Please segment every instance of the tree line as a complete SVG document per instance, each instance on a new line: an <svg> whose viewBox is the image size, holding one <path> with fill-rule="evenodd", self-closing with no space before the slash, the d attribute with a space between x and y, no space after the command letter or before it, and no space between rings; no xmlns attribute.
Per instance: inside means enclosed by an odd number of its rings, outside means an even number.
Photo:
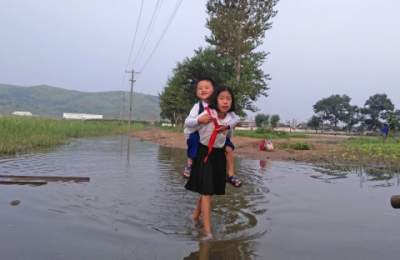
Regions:
<svg viewBox="0 0 400 260"><path fill-rule="evenodd" d="M351 104L351 98L346 95L332 95L316 102L313 107L314 114L307 123L308 127L312 128L317 131L319 130L330 129L336 131L340 130L350 132L355 132L376 131L382 128L383 124L387 124L391 130L400 131L400 110L396 108L386 94L375 94L366 100L363 107L359 107Z"/></svg>
<svg viewBox="0 0 400 260"><path fill-rule="evenodd" d="M270 116L270 115L262 113L255 115L255 122L257 127L262 128L267 128L269 127L273 129L277 127L280 120L280 116L276 114Z"/></svg>

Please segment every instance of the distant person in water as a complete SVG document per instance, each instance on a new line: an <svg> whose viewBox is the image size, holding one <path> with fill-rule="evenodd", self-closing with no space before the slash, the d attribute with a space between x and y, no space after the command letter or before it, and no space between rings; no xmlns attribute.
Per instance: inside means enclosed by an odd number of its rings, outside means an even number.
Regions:
<svg viewBox="0 0 400 260"><path fill-rule="evenodd" d="M195 89L196 96L199 100L192 108L185 122L184 132L187 140L187 162L183 172L184 178L189 178L193 161L196 157L200 141L198 130L201 124L206 124L211 121L211 117L206 115L204 118L203 122L200 122L200 114L203 113L205 108L208 107L209 100L215 89L215 84L213 80L209 78L201 78L196 81ZM229 122L227 122L228 128L228 133L226 138L225 149L227 160L227 181L235 187L240 187L242 183L240 179L235 176L234 171L234 145L231 141L233 130L240 120L240 118L233 112L229 112Z"/></svg>

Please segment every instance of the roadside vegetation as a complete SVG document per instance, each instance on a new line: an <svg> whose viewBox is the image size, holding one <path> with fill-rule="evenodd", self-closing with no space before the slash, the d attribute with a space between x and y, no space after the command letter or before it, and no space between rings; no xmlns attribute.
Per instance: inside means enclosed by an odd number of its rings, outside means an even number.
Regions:
<svg viewBox="0 0 400 260"><path fill-rule="evenodd" d="M258 128L260 129L254 130L235 130L234 134L236 135L234 136L239 136L255 138L268 139L279 139L298 138L307 138L307 135L303 133L294 133L296 132L290 133L292 132L277 131L270 129Z"/></svg>
<svg viewBox="0 0 400 260"><path fill-rule="evenodd" d="M342 155L343 159L347 161L359 162L363 164L374 164L378 166L384 166L400 168L400 139L395 137L389 137L385 139L381 137L358 137L354 138L351 138L346 141L344 145L345 147L345 151Z"/></svg>
<svg viewBox="0 0 400 260"><path fill-rule="evenodd" d="M66 143L69 138L73 138L99 136L111 135L125 133L127 130L127 125L117 121L88 121L60 120L44 118L9 117L0 117L0 154L13 154L30 151L35 149L46 148ZM142 128L143 124L133 124L133 128Z"/></svg>

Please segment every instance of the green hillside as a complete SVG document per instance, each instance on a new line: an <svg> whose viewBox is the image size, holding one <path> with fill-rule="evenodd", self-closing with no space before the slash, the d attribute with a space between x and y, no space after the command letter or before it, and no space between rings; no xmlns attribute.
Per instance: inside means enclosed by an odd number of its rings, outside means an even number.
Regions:
<svg viewBox="0 0 400 260"><path fill-rule="evenodd" d="M64 89L45 85L26 87L12 85L0 84L0 114L9 114L15 111L28 111L39 116L62 118L62 113L78 113L101 114L106 118L112 119L119 118L121 112L123 97L125 93L125 108L123 114L125 119L128 117L129 93L121 91L100 92L90 93ZM147 95L139 93L134 93L133 104L133 116L134 120L139 120L152 121L159 120L160 109L158 96Z"/></svg>

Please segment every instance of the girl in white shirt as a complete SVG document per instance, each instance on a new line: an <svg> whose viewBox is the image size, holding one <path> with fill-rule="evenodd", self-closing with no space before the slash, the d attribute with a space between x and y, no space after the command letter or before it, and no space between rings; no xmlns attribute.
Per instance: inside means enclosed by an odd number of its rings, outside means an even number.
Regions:
<svg viewBox="0 0 400 260"><path fill-rule="evenodd" d="M198 149L196 158L194 159L190 176L185 188L200 194L195 210L193 211L192 218L195 222L199 221L201 216L203 221L203 231L205 239L212 239L211 210L211 201L212 195L225 195L226 171L226 165L225 144L229 127L229 123L232 118L232 113L234 110L234 97L232 91L227 87L223 87L216 90L210 103L203 113L199 115L198 121L200 124L198 131L200 136L200 145ZM211 122L209 119L211 116Z"/></svg>

